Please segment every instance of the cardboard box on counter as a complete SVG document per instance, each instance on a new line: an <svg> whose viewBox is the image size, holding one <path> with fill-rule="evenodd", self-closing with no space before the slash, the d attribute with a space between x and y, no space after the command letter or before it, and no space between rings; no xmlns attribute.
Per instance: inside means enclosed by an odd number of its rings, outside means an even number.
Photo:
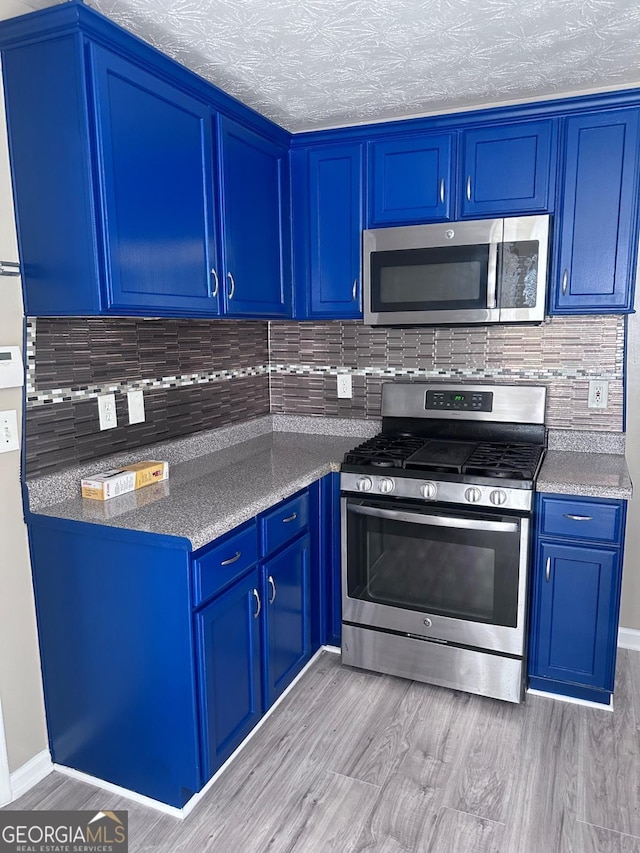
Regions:
<svg viewBox="0 0 640 853"><path fill-rule="evenodd" d="M82 497L102 501L134 491L150 484L160 482L168 478L168 463L163 461L147 460L107 471L81 480L81 489Z"/></svg>

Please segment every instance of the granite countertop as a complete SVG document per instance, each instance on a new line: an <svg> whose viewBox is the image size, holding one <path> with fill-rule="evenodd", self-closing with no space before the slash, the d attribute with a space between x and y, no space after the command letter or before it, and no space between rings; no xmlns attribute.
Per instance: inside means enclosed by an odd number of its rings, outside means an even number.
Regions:
<svg viewBox="0 0 640 853"><path fill-rule="evenodd" d="M344 454L363 439L355 436L310 434L275 431L170 466L169 480L102 502L73 497L57 503L37 508L36 513L52 517L100 524L114 527L186 538L196 550L332 471L338 471Z"/></svg>
<svg viewBox="0 0 640 853"><path fill-rule="evenodd" d="M598 497L628 499L632 497L632 483L624 455L616 453L588 452L549 449L546 454L536 485L537 491L591 497Z"/></svg>

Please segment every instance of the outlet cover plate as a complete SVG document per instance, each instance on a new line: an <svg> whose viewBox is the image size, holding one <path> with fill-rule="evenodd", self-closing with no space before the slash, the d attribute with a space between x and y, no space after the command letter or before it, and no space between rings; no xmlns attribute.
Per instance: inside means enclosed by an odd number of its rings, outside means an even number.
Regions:
<svg viewBox="0 0 640 853"><path fill-rule="evenodd" d="M14 410L0 411L0 453L19 450L18 426L17 419L17 412Z"/></svg>
<svg viewBox="0 0 640 853"><path fill-rule="evenodd" d="M608 406L608 380L590 380L589 384L588 407L593 408L606 409Z"/></svg>
<svg viewBox="0 0 640 853"><path fill-rule="evenodd" d="M114 393L102 395L97 398L99 415L100 431L118 427L117 426L116 402Z"/></svg>
<svg viewBox="0 0 640 853"><path fill-rule="evenodd" d="M352 378L351 374L337 374L337 397L340 399L351 399L353 395L352 386Z"/></svg>

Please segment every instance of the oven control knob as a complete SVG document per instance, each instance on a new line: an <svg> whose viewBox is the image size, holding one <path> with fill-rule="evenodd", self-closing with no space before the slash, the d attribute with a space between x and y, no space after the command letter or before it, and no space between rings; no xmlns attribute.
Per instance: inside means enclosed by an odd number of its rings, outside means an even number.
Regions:
<svg viewBox="0 0 640 853"><path fill-rule="evenodd" d="M434 499L436 495L437 491L437 487L435 483L431 482L426 482L420 487L420 491L424 499Z"/></svg>
<svg viewBox="0 0 640 853"><path fill-rule="evenodd" d="M386 494L391 493L395 487L395 483L393 479L385 477L380 480L379 485L379 489L381 493Z"/></svg>
<svg viewBox="0 0 640 853"><path fill-rule="evenodd" d="M357 489L362 492L367 492L371 490L372 486L372 480L368 477L361 477L357 482Z"/></svg>
<svg viewBox="0 0 640 853"><path fill-rule="evenodd" d="M500 489L496 489L491 492L489 497L492 504L499 506L503 505L506 501L507 497L506 493Z"/></svg>
<svg viewBox="0 0 640 853"><path fill-rule="evenodd" d="M465 490L465 499L471 503L475 503L479 501L481 497L481 490L475 487L471 487Z"/></svg>

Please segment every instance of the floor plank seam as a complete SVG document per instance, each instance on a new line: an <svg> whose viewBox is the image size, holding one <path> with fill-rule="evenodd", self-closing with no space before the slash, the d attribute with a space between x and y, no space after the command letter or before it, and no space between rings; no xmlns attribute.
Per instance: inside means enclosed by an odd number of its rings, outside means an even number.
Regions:
<svg viewBox="0 0 640 853"><path fill-rule="evenodd" d="M635 840L640 840L640 836L607 827L599 824L595 824L589 821L578 818L576 818L577 822L596 828L600 829L620 835L626 837L631 838Z"/></svg>
<svg viewBox="0 0 640 853"><path fill-rule="evenodd" d="M353 777L346 774L331 770L325 770L329 773L351 781L355 781L372 787L379 791L381 790L383 786L364 780Z"/></svg>
<svg viewBox="0 0 640 853"><path fill-rule="evenodd" d="M500 826L506 827L506 823L494 820L490 818L475 814L459 809L449 806L444 805L440 805L439 808L441 810L445 809L451 811L466 815L476 819L486 821L493 824Z"/></svg>

